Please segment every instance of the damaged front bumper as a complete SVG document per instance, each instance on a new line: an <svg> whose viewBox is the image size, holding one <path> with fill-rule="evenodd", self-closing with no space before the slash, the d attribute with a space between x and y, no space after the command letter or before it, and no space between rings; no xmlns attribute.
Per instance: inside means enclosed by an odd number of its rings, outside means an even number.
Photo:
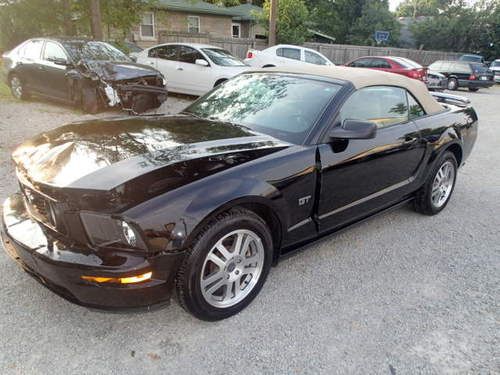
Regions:
<svg viewBox="0 0 500 375"><path fill-rule="evenodd" d="M156 108L167 100L168 90L164 87L141 84L131 84L123 83L112 85L104 82L104 93L106 97L108 106L113 107L121 105L122 109L134 113L141 113L150 109Z"/></svg>
<svg viewBox="0 0 500 375"><path fill-rule="evenodd" d="M122 250L113 250L98 252L88 249L81 249L74 245L66 244L45 233L41 226L30 218L26 210L22 196L18 193L8 198L3 205L3 223L0 232L5 250L15 260L30 274L52 291L77 304L103 309L148 307L169 302L174 285L175 274L185 253L164 253L156 255L149 255ZM152 276L149 280L132 284L102 284L86 280L88 276L107 278L129 278L152 271Z"/></svg>

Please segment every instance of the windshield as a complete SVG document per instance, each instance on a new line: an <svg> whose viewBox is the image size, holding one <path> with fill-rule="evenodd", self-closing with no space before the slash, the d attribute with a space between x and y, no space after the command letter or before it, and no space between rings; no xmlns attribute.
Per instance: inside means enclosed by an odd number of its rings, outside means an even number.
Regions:
<svg viewBox="0 0 500 375"><path fill-rule="evenodd" d="M76 60L99 60L120 62L131 61L124 53L107 43L95 41L70 41L63 44L75 61Z"/></svg>
<svg viewBox="0 0 500 375"><path fill-rule="evenodd" d="M238 76L226 82L192 104L184 112L206 119L228 122L244 126L261 133L267 134L290 143L301 144L324 109L340 89L340 85L318 80L303 78L291 75L264 73L253 73Z"/></svg>
<svg viewBox="0 0 500 375"><path fill-rule="evenodd" d="M247 65L237 58L231 55L230 52L221 49L211 48L203 48L202 50L216 65L225 66L245 66Z"/></svg>

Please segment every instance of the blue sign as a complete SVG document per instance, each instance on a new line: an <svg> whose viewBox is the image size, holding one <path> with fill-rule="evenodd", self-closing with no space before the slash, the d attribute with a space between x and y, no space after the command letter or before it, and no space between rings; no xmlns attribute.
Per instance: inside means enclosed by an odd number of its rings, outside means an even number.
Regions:
<svg viewBox="0 0 500 375"><path fill-rule="evenodd" d="M380 43L389 39L390 33L389 31L375 31L375 33L374 37L377 43Z"/></svg>

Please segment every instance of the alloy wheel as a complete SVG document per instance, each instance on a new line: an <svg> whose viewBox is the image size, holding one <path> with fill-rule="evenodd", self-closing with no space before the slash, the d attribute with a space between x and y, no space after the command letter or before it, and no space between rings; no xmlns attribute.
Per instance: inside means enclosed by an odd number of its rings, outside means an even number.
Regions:
<svg viewBox="0 0 500 375"><path fill-rule="evenodd" d="M235 305L247 297L256 285L263 270L265 254L263 244L259 236L252 231L245 229L240 229L231 232L223 236L210 250L205 259L202 269L200 283L202 294L206 302L214 307L225 308Z"/></svg>
<svg viewBox="0 0 500 375"><path fill-rule="evenodd" d="M17 76L13 76L11 79L10 83L11 89L13 96L17 99L21 99L23 95L23 89L21 81Z"/></svg>
<svg viewBox="0 0 500 375"><path fill-rule="evenodd" d="M434 179L432 187L431 200L433 205L437 208L442 207L446 202L450 196L452 191L455 177L455 168L451 161L445 161L440 168L437 173Z"/></svg>

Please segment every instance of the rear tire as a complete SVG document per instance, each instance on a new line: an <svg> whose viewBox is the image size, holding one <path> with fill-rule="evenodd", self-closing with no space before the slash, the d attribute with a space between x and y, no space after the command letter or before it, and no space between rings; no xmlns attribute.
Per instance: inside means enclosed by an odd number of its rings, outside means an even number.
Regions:
<svg viewBox="0 0 500 375"><path fill-rule="evenodd" d="M257 215L251 211L241 208L233 208L214 217L200 232L191 245L176 278L176 288L179 302L183 308L201 320L213 321L228 318L244 309L257 295L261 289L267 277L272 262L273 244L269 229L264 221Z"/></svg>
<svg viewBox="0 0 500 375"><path fill-rule="evenodd" d="M30 95L29 94L25 87L24 83L18 75L14 74L9 78L9 84L11 93L13 97L19 100L24 100L28 99Z"/></svg>
<svg viewBox="0 0 500 375"><path fill-rule="evenodd" d="M452 90L453 91L457 90L459 86L458 81L456 78L449 78L447 86L448 90Z"/></svg>
<svg viewBox="0 0 500 375"><path fill-rule="evenodd" d="M476 92L480 89L478 88L469 88L468 87L469 91L474 92Z"/></svg>
<svg viewBox="0 0 500 375"><path fill-rule="evenodd" d="M428 215L435 215L444 209L448 203L454 190L458 167L456 159L452 152L446 151L436 163L435 166L422 187L417 193L414 205L416 211Z"/></svg>

